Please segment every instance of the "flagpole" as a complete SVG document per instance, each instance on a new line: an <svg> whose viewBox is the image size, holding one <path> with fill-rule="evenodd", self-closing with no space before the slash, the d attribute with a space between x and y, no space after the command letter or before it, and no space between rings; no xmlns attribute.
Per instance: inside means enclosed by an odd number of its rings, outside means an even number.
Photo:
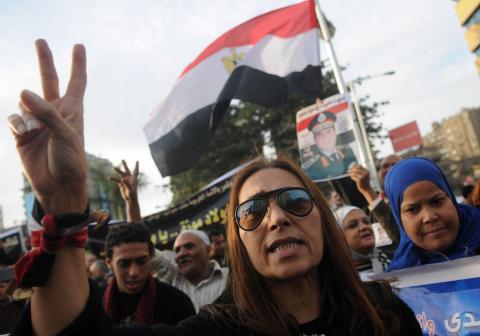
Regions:
<svg viewBox="0 0 480 336"><path fill-rule="evenodd" d="M334 48L332 43L330 34L326 20L321 10L319 0L314 0L316 14L324 42L325 42L328 55L337 85L340 94L344 94L347 92L345 83L343 79ZM368 139L363 137L361 129L364 128L363 123L359 117L358 113L354 107L353 111L354 123L354 133L356 139L360 140L360 145L361 151L360 156L360 160L370 166L370 170L372 173L376 172L373 156L369 156L368 153L370 148L369 146Z"/></svg>
<svg viewBox="0 0 480 336"><path fill-rule="evenodd" d="M348 84L354 107L359 123L360 128L363 140L366 142L366 148L368 159L372 169L376 172L372 150L368 142L368 137L363 119L363 117L361 113L361 109L359 103L359 99L355 87L355 80L350 82ZM381 187L379 179L376 173L374 174L372 173L371 177L374 187L381 191Z"/></svg>
<svg viewBox="0 0 480 336"><path fill-rule="evenodd" d="M324 16L322 14L320 7L319 0L314 0L315 4L315 9L318 22L320 26L321 33L324 41L325 41L328 55L331 62L334 74L339 91L340 95L346 93L346 87L342 77L333 46L330 34L327 23Z"/></svg>

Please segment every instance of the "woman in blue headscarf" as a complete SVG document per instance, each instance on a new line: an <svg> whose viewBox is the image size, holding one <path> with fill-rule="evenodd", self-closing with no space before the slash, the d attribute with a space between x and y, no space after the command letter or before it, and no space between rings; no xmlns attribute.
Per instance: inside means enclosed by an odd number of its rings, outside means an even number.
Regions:
<svg viewBox="0 0 480 336"><path fill-rule="evenodd" d="M388 270L400 269L428 264L442 262L472 256L478 254L480 246L480 211L474 207L458 204L444 174L436 164L427 158L417 157L403 160L399 162L390 170L385 180L385 189L393 215L400 231L400 242Z"/></svg>

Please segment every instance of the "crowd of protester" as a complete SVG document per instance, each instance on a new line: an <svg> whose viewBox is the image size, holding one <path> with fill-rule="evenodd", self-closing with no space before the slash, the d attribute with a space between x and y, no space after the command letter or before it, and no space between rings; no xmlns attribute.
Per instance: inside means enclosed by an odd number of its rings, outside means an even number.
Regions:
<svg viewBox="0 0 480 336"><path fill-rule="evenodd" d="M60 97L53 59L45 40L37 43L45 99L27 90L21 93L21 115L9 116L9 125L13 132L25 173L35 190L34 221L39 224L33 249L18 260L10 260L0 245L0 334L10 332L14 335L368 335L422 335L416 317L407 305L398 298L387 281L372 280L372 276L395 270L478 255L480 244L480 181L464 193L465 204L459 204L441 169L428 158L403 158L391 154L382 160L377 172L380 190L374 189L370 170L357 164L351 166L348 175L369 205L363 209L345 202L340 192L332 190L327 198L292 159L281 155L274 159L258 157L242 168L232 181L225 231L184 230L173 241L173 251L159 251L152 243L149 230L142 222L141 209L137 191L139 164L131 171L124 160L110 179L118 184L127 212L127 222L111 226L105 240L105 259L85 251L86 228L77 229L89 221L90 215L85 188L86 167L84 151L82 101L86 85L85 49L75 45L71 78L65 96ZM392 242L387 246L378 246L372 222L378 223ZM35 289L28 300L13 300L14 291L26 292L31 286ZM42 121L39 128L31 130L24 125L30 120Z"/></svg>

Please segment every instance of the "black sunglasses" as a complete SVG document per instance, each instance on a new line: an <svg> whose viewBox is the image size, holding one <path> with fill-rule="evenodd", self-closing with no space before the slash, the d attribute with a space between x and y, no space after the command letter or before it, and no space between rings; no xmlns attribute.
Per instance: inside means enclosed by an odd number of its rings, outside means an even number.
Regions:
<svg viewBox="0 0 480 336"><path fill-rule="evenodd" d="M294 187L291 188L287 188L277 189L254 197L238 205L235 210L235 221L240 228L245 231L250 231L254 230L259 226L267 211L268 207L268 199L274 194L278 205L289 213L296 216L301 217L307 216L312 211L314 202L308 191L302 188Z"/></svg>

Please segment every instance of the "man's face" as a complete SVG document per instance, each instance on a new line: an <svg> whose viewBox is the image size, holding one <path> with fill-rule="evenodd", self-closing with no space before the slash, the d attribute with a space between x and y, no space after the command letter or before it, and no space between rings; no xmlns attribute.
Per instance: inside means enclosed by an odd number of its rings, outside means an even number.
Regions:
<svg viewBox="0 0 480 336"><path fill-rule="evenodd" d="M218 234L220 235L215 235L210 237L211 242L210 249L210 256L214 258L223 258L225 254L225 236L222 234Z"/></svg>
<svg viewBox="0 0 480 336"><path fill-rule="evenodd" d="M319 131L315 132L314 137L316 145L320 151L325 152L335 152L336 150L336 132L334 127L332 126Z"/></svg>
<svg viewBox="0 0 480 336"><path fill-rule="evenodd" d="M202 240L195 235L190 233L185 233L178 237L174 244L173 249L176 255L175 260L182 275L189 279L196 279L208 266L210 247L206 245Z"/></svg>
<svg viewBox="0 0 480 336"><path fill-rule="evenodd" d="M90 276L93 280L94 279L101 278L99 277L105 278L106 275L102 269L93 263L90 267L89 270Z"/></svg>
<svg viewBox="0 0 480 336"><path fill-rule="evenodd" d="M149 252L147 243L134 242L130 243L124 243L114 247L111 259L107 259L107 263L113 271L119 291L131 295L140 293L143 289L150 272L149 264L151 257Z"/></svg>
<svg viewBox="0 0 480 336"><path fill-rule="evenodd" d="M379 170L378 174L380 181L382 190L384 190L384 181L386 176L389 171L393 166L394 165L402 159L397 155L393 154L386 157L381 161Z"/></svg>

